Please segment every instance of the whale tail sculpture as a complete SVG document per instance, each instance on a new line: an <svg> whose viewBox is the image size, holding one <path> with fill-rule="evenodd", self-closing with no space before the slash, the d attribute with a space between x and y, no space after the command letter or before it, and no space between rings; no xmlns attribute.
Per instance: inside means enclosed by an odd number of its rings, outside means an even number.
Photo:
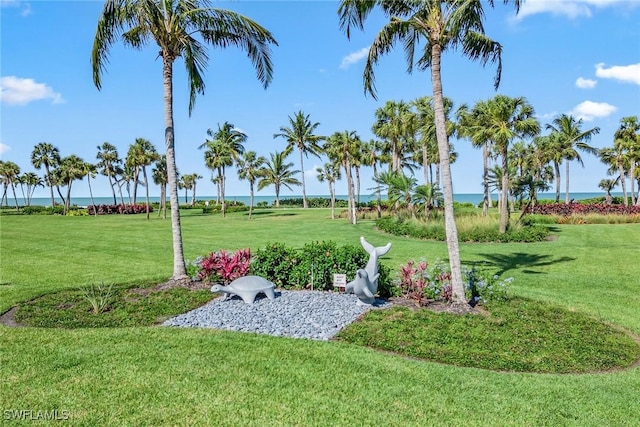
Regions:
<svg viewBox="0 0 640 427"><path fill-rule="evenodd" d="M346 289L346 293L355 293L361 303L372 304L375 300L374 296L377 291L379 274L378 271L378 261L379 257L383 256L391 249L391 243L381 247L375 247L369 243L362 236L360 239L361 244L365 250L370 255L366 268L357 270L354 280L347 284Z"/></svg>

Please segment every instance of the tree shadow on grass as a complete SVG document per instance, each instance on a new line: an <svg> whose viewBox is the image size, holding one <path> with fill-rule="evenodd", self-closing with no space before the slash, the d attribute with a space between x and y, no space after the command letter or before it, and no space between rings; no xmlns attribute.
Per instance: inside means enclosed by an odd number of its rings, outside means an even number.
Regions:
<svg viewBox="0 0 640 427"><path fill-rule="evenodd" d="M500 268L496 274L500 276L508 270L519 269L524 273L529 274L545 274L544 272L535 270L532 268L548 266L564 262L576 261L576 258L565 256L554 258L550 255L533 254L518 252L520 253L502 254L496 254L486 255L483 261L467 263L472 265L483 263Z"/></svg>
<svg viewBox="0 0 640 427"><path fill-rule="evenodd" d="M255 210L252 212L252 216L295 216L299 214L292 212L285 212L273 210ZM243 215L247 216L250 214L247 212Z"/></svg>

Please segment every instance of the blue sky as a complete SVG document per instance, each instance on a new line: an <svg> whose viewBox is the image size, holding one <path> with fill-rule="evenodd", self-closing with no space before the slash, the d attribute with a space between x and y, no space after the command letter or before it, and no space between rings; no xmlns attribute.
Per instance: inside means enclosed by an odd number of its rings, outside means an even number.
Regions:
<svg viewBox="0 0 640 427"><path fill-rule="evenodd" d="M241 1L229 2L214 2L214 6L239 11L270 30L280 45L273 49L274 79L267 91L262 88L247 57L239 49L212 50L205 77L206 93L198 98L192 116L188 117L188 87L181 60L175 62L174 97L177 166L181 173L198 173L205 178L198 183L199 196L216 194L199 147L206 139L206 130L228 120L249 136L245 148L263 155L284 149L285 140L272 137L300 109L320 124L318 134L328 135L341 130L355 130L364 141L373 138L371 130L375 110L389 100L411 100L431 94L430 74L418 72L408 76L401 50L383 57L376 69L378 100L364 96L362 82L365 51L385 21L379 14L371 15L363 32L353 32L351 41L339 30L336 1ZM164 134L161 64L153 44L140 52L115 45L100 92L93 85L90 61L91 47L103 1L32 1L2 0L0 9L1 51L0 159L16 162L24 172L34 171L29 159L34 146L43 140L57 146L63 156L74 154L94 163L98 146L105 140L115 145L122 157L136 137L147 138L164 153ZM494 9L487 8L486 34L503 44L503 74L498 93L493 90L494 69L464 59L458 51L445 53L442 66L444 93L458 105L488 99L497 93L528 98L543 126L560 113L569 113L584 119L584 128L601 127L590 143L596 147L612 146L613 134L623 117L640 113L640 1L572 0L539 1L527 0L518 17L498 0ZM452 140L460 157L452 168L455 193L481 193L481 153L464 140ZM593 155L583 155L585 168L571 164L571 191L594 192L607 170ZM313 170L327 159L306 158L307 194L328 194L326 183L319 183ZM248 195L248 184L238 180L232 171L227 182L227 195ZM111 195L106 178L100 176L92 183L96 197ZM75 183L72 196L88 196L87 183ZM363 170L363 189L370 187L371 170ZM35 197L48 197L47 188L37 190ZM346 194L346 185L338 183L337 194ZM299 170L297 154L289 158ZM157 196L160 190L152 185L151 194ZM273 195L272 187L258 194Z"/></svg>

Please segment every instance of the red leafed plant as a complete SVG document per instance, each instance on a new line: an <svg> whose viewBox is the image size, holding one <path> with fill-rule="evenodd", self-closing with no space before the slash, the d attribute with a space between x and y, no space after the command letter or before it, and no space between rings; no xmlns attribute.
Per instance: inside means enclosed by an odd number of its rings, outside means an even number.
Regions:
<svg viewBox="0 0 640 427"><path fill-rule="evenodd" d="M216 282L220 281L225 285L240 277L246 276L249 272L251 255L250 249L238 249L235 253L222 250L211 253L200 261L200 268L198 272L198 278L206 283Z"/></svg>

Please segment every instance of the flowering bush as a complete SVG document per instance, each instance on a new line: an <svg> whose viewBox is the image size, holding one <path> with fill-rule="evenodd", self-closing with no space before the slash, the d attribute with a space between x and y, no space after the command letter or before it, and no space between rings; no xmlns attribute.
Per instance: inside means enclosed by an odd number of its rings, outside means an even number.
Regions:
<svg viewBox="0 0 640 427"><path fill-rule="evenodd" d="M427 300L440 301L451 301L452 295L452 288L450 282L450 273L442 261L436 260L430 269L427 261L423 259L417 265L414 260L410 260L400 268L398 278L395 283L403 297L413 299L417 301L421 304L426 304Z"/></svg>
<svg viewBox="0 0 640 427"><path fill-rule="evenodd" d="M240 277L246 276L249 272L251 255L250 249L240 249L234 253L223 250L212 252L207 256L196 259L195 263L195 276L206 283L219 282L225 285ZM190 268L192 275L194 268Z"/></svg>
<svg viewBox="0 0 640 427"><path fill-rule="evenodd" d="M589 213L605 215L609 214L620 215L636 215L640 214L640 206L630 206L599 203L586 204L580 203L571 203L567 204L559 203L551 204L539 204L534 207L530 207L524 212L532 214L553 215L567 216L587 214Z"/></svg>
<svg viewBox="0 0 640 427"><path fill-rule="evenodd" d="M473 306L479 303L485 303L489 301L505 301L509 299L509 284L513 282L513 278L508 278L501 280L498 275L492 275L478 269L475 265L473 267L464 271L464 275L466 282L465 290L467 298Z"/></svg>

